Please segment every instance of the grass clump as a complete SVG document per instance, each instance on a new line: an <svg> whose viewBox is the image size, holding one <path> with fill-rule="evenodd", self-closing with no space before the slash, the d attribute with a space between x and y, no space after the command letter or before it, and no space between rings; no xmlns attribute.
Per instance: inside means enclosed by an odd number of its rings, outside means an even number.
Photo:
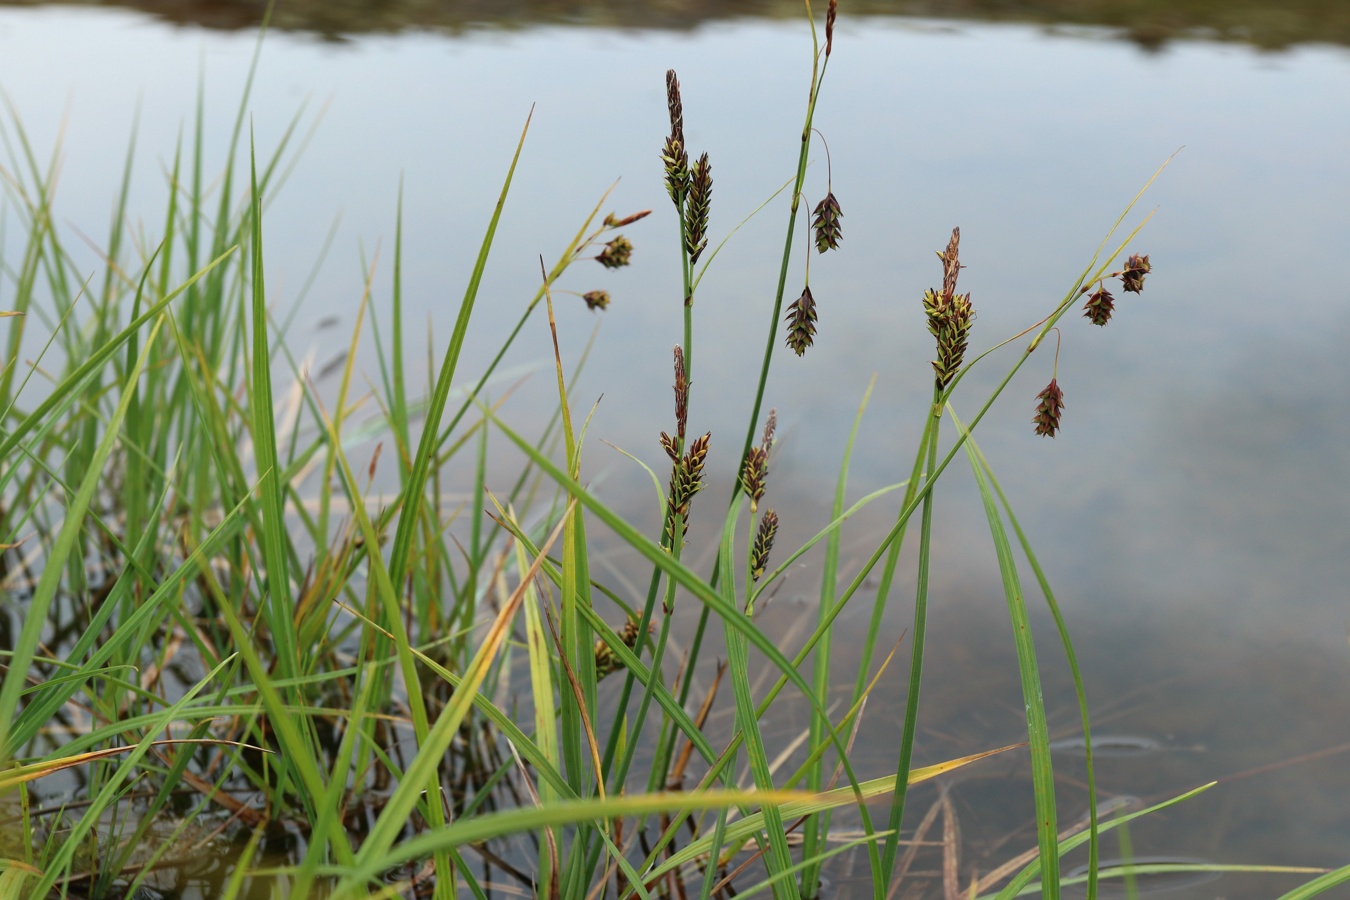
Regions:
<svg viewBox="0 0 1350 900"><path fill-rule="evenodd" d="M280 340L266 290L265 211L293 151L294 126L270 156L245 139L246 93L217 191L207 190L201 121L168 170L169 204L154 242L124 225L127 186L105 246L102 283L83 281L52 217L53 167L42 167L16 123L7 133L9 204L25 238L20 256L3 262L7 363L0 374L0 537L6 586L25 605L0 684L0 791L11 828L0 851L0 897L122 897L189 887L200 896L482 896L508 889L546 897L822 896L822 872L834 854L856 847L867 858L871 894L888 897L914 858L902 842L908 787L1007 748L922 767L913 764L929 589L935 483L963 450L980 489L1013 625L1037 806L1037 852L999 878L952 887L1008 898L1038 879L1043 897L1059 897L1059 857L1089 844L1088 894L1096 893L1098 834L1144 813L1059 832L1037 649L1033 647L1014 539L1053 611L1076 680L1074 651L1050 588L973 432L1014 375L1085 292L1088 319L1104 325L1112 309L1105 282L1119 277L1126 292L1139 292L1148 256L1112 270L1136 232L1101 245L1043 321L977 354L974 303L959 292L959 230L940 254L942 287L914 294L935 341L934 380L921 439L904 480L846 505L851 436L829 520L803 547L777 545L781 512L769 507L776 411L763 412L767 378L779 346L803 354L818 336L808 270L795 265L816 115L831 56L836 4L826 9L823 40L812 17L809 95L765 345L740 450L690 429L699 287L724 244L715 242L712 162L685 149L680 81L666 74L670 130L659 151L678 235L684 326L673 354L674 427L657 439L670 463L661 526L646 536L587 486L581 471L588 422L574 415L570 387L577 366L552 329L558 406L535 440L507 421L484 393L502 358L541 308L552 324L577 262L629 265L634 243L624 231L648 214L602 215L603 198L541 276L520 320L463 398L451 401L459 366L520 149L510 163L439 363L422 398L406 365L399 233L389 305L371 306L374 266L362 288L357 322L334 399L315 389L312 373ZM883 773L857 771L850 750L889 656L878 663L878 626L900 573L900 547L919 515L909 679L895 767ZM785 650L761 628L756 613L790 565L818 544L825 550L817 620L801 645ZM590 535L602 527L651 566L645 595L631 606L594 575ZM846 583L840 570L841 527L858 509L898 493L895 523ZM353 396L355 347L370 339L378 350L379 444L369 460L354 460L362 398ZM1027 341L968 423L957 417L955 394L966 372L1012 341ZM804 743L788 764L766 741L762 721L789 687L810 707ZM830 688L840 680L833 643L838 615L871 602L871 636L852 661L852 688L837 707ZM820 255L842 241L840 202L828 184L805 235ZM714 566L701 574L688 561L689 520L696 514L720 525ZM503 485L488 479L488 434L503 436L519 453L521 470ZM1053 435L1063 406L1056 380L1040 397L1036 430ZM685 652L674 654L675 604L698 603L699 615ZM710 466L737 473L723 507L705 496ZM35 322L49 327L40 367L18 363ZM832 825L835 810L849 809L861 827L841 845ZM707 724L718 703L730 705L734 726L728 735ZM692 671L715 668L712 691L694 696ZM459 509L442 503L447 485L468 489ZM505 685L528 683L528 700L508 703ZM579 293L587 307L602 312L605 290ZM48 784L72 801L46 805ZM194 874L194 858L226 859ZM767 690L754 685L752 671L773 675Z"/></svg>

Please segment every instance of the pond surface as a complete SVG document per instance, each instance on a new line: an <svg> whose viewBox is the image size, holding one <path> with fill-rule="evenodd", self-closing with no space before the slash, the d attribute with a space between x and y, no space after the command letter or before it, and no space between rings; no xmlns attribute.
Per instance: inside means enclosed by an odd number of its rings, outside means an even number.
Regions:
<svg viewBox="0 0 1350 900"><path fill-rule="evenodd" d="M1051 355L1033 357L978 433L1048 571L1075 636L1100 734L1116 751L1099 760L1101 794L1157 799L1220 778L1216 789L1133 828L1133 850L1141 856L1333 867L1350 862L1350 782L1342 749L1350 742L1350 368L1350 305L1343 269L1350 231L1350 51L1306 43L1274 54L1239 44L1176 39L1152 51L1102 30L915 18L851 18L844 9L816 124L829 142L845 234L841 252L812 259L811 284L820 309L818 345L802 359L780 355L768 391L781 427L773 484L787 547L823 525L849 425L871 376L878 377L851 472L852 498L905 477L928 397L930 345L919 299L941 276L933 254L960 225L962 278L978 312L972 345L980 350L1038 322L1071 285L1114 219L1163 161L1178 153L1141 204L1157 212L1129 249L1152 256L1145 293L1122 298L1108 330L1067 317L1057 370L1067 403L1061 436L1044 441L1030 430L1035 393L1050 379ZM613 502L644 522L656 520L649 478L602 439L656 463L658 431L669 428L669 349L680 337L679 263L657 155L665 129L664 70L679 70L690 146L714 161L713 244L792 175L812 50L805 22L737 19L676 31L546 25L454 35L414 32L328 42L299 33L267 36L250 108L259 148L272 147L298 109L323 120L267 219L270 297L294 301L333 229L333 246L290 329L290 341L325 361L346 346L346 331L316 327L330 315L351 327L362 287L362 260L391 254L399 180L404 184L404 284L410 316L444 339L520 129L535 110L461 372L480 372L537 286L539 254L551 261L614 179L606 210L657 212L627 232L638 248L631 269L569 276L568 290L609 289L614 303L598 320L576 302L559 310L564 353L577 357L596 320L601 333L575 397L601 400L589 432L588 474ZM138 114L131 215L156 231L176 137L193 120L200 73L207 134L226 142L256 38L103 9L0 9L0 85L41 158L63 137L57 219L94 236L107 220ZM919 763L1014 742L1025 725L997 570L968 472L954 467L943 483ZM721 495L744 428L776 274L785 209L782 198L736 233L699 289L692 427L714 433L712 496ZM964 840L963 880L1035 845L1026 757L1011 756L950 785ZM903 713L903 662L869 705L867 742L890 767ZM1071 741L1077 714L1052 628L1037 618L1052 723ZM1228 876L1214 883L1177 883L1176 897L1265 898L1295 885L1298 877ZM786 640L819 588L811 557L764 615ZM845 533L845 575L853 573L895 516L884 500ZM1016 343L972 372L955 404L967 420L1021 351ZM551 352L541 318L509 361L515 376L539 369ZM506 406L516 422L549 410L549 379L535 377ZM1060 792L1066 822L1081 812L1080 770L1064 756ZM882 647L901 639L910 610L895 597ZM863 612L844 619L840 647L867 628ZM819 163L806 188L812 206L826 188ZM638 570L617 552L612 575L620 583ZM932 788L914 794L914 819L936 798ZM783 741L799 727L790 709L776 726ZM694 528L690 552L707 551L713 536ZM843 897L852 881L847 861L833 877Z"/></svg>

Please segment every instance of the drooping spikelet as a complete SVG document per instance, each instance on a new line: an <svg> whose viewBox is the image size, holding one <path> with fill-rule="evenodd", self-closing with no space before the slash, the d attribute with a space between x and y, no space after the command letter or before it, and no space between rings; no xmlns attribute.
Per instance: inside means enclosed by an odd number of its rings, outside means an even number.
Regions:
<svg viewBox="0 0 1350 900"><path fill-rule="evenodd" d="M1093 324L1104 326L1109 322L1114 308L1114 296L1103 286L1099 285L1098 289L1089 296L1084 308L1084 316L1090 319Z"/></svg>
<svg viewBox="0 0 1350 900"><path fill-rule="evenodd" d="M1128 259L1124 270L1121 275L1123 290L1127 292L1141 293L1145 275L1152 271L1148 255L1131 255Z"/></svg>
<svg viewBox="0 0 1350 900"><path fill-rule="evenodd" d="M581 296L585 302L589 310L593 311L606 309L610 303L611 298L608 292L601 290L587 292Z"/></svg>
<svg viewBox="0 0 1350 900"><path fill-rule="evenodd" d="M709 218L712 182L708 156L705 151L695 163L690 172L688 202L685 208L685 242L691 265L695 263L707 245L706 234Z"/></svg>
<svg viewBox="0 0 1350 900"><path fill-rule="evenodd" d="M842 216L841 207L831 191L816 207L814 211L813 227L815 234L815 241L819 254L831 249L837 249L842 237L840 220Z"/></svg>
<svg viewBox="0 0 1350 900"><path fill-rule="evenodd" d="M1057 379L1052 378L1051 382L1038 394L1036 414L1033 420L1036 435L1055 437L1060 425L1061 414L1064 406L1063 393L1057 384Z"/></svg>
<svg viewBox="0 0 1350 900"><path fill-rule="evenodd" d="M627 266L630 262L633 247L630 241L621 235L605 244L603 250L594 258L604 266L611 269Z"/></svg>
<svg viewBox="0 0 1350 900"><path fill-rule="evenodd" d="M809 287L806 286L801 296L789 308L789 312L785 319L788 324L786 343L798 356L802 356L808 348L812 346L816 329L815 325L817 318L815 302Z"/></svg>
<svg viewBox="0 0 1350 900"><path fill-rule="evenodd" d="M750 500L750 506L752 513L757 511L759 501L763 498L767 481L769 456L776 428L776 410L771 409L768 415L761 444L757 447L753 447L747 454L742 475L742 486Z"/></svg>
<svg viewBox="0 0 1350 900"><path fill-rule="evenodd" d="M757 581L765 572L779 523L778 517L774 510L767 508L760 521L753 544L751 553L750 564L752 579Z"/></svg>

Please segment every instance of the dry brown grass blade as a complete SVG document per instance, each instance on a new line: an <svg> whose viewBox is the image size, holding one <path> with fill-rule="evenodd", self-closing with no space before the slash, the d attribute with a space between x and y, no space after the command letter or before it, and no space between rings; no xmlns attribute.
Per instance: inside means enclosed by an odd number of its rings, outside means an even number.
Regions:
<svg viewBox="0 0 1350 900"><path fill-rule="evenodd" d="M949 788L945 784L940 790L939 802L941 806L943 823L943 887L945 900L962 900L959 885L959 827L954 806L951 802Z"/></svg>
<svg viewBox="0 0 1350 900"><path fill-rule="evenodd" d="M936 821L941 808L941 800L933 802L914 832L913 838L909 841L905 852L900 858L892 884L887 896L887 900L892 900L901 886L912 865L920 847L925 845L924 839L930 829Z"/></svg>
<svg viewBox="0 0 1350 900"><path fill-rule="evenodd" d="M680 790L683 786L684 773L691 758L694 747L691 739L686 739L667 780L667 790ZM714 680L707 692L693 723L701 730L710 712L722 678L727 668L726 662L719 662L715 673Z"/></svg>

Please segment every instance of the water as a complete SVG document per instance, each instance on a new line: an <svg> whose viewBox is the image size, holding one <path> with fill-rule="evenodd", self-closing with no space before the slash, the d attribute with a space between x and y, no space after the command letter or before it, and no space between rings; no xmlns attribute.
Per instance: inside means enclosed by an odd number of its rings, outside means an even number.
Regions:
<svg viewBox="0 0 1350 900"><path fill-rule="evenodd" d="M784 521L781 548L824 523L836 468L857 402L874 372L879 384L860 435L851 497L904 476L929 387L919 296L941 276L934 257L953 225L962 227L962 282L979 311L972 345L982 348L1035 323L1067 288L1117 214L1159 165L1184 146L1142 204L1157 213L1131 248L1154 260L1143 296L1121 298L1109 329L1066 319L1058 373L1067 401L1063 433L1052 442L1031 435L1032 398L1050 377L1050 353L1037 354L981 429L981 440L1044 560L1073 629L1102 734L1128 736L1157 751L1103 755L1097 774L1102 792L1152 801L1218 777L1218 788L1132 828L1134 852L1226 862L1340 866L1350 829L1350 789L1337 748L1349 741L1346 584L1350 583L1350 432L1344 352L1350 320L1341 263L1350 234L1350 54L1342 47L1304 44L1274 55L1237 44L1180 39L1152 52L1100 30L844 16L817 122L833 153L833 187L845 210L843 251L812 260L811 283L820 308L819 345L802 360L781 356L768 393L783 426L771 492ZM657 461L656 433L669 427L669 351L681 328L673 225L655 157L665 128L664 69L680 71L691 149L710 151L714 168L713 244L792 174L811 44L802 23L744 19L671 32L548 25L451 37L425 32L359 37L337 44L298 33L267 38L251 110L259 147L270 147L302 102L325 110L314 140L267 217L270 297L295 298L338 215L332 250L292 328L291 339L325 359L344 345L361 287L361 253L389 265L398 181L405 183L405 279L409 322L430 318L443 339L512 150L533 104L534 116L461 372L479 371L536 286L539 254L551 261L604 190L621 178L605 209L657 211L633 229L634 267L614 274L584 269L563 288L610 290L614 306L595 318L573 297L560 313L563 345L575 356L598 317L602 334L576 398L603 397L592 425L587 473L634 516L656 517L647 477L598 438ZM108 218L135 110L140 109L132 213L157 230L165 166L203 78L207 134L226 138L255 38L103 10L0 9L0 83L43 157L65 123L58 218L94 235ZM1014 741L1025 726L1011 643L984 523L966 473L954 468L941 506L925 703L916 762L925 763ZM716 478L741 441L781 243L782 203L749 222L719 256L698 297L692 429L713 431ZM952 784L963 837L963 881L1034 845L1025 758L1012 754ZM1072 740L1077 717L1052 630L1036 618L1055 739ZM869 706L868 747L894 748L903 700L902 661ZM1174 897L1270 897L1298 879L1233 876L1175 892ZM786 636L818 588L811 565L796 571L767 619ZM895 511L885 503L844 535L850 576ZM1012 362L1011 349L974 371L956 405L965 418ZM545 362L549 348L541 319L508 363L519 373ZM518 422L549 408L548 380L536 378L507 407ZM1080 771L1066 757L1059 789L1065 822L1084 811ZM909 613L897 598L880 645L899 640ZM844 620L839 647L861 639L865 614ZM835 881L842 892L866 866L847 857ZM786 740L805 719L787 708L777 732ZM810 203L824 194L820 163L807 181ZM930 788L914 793L915 817L935 800ZM614 578L632 570L617 552ZM334 313L342 328L314 327ZM696 527L692 552L708 548Z"/></svg>

